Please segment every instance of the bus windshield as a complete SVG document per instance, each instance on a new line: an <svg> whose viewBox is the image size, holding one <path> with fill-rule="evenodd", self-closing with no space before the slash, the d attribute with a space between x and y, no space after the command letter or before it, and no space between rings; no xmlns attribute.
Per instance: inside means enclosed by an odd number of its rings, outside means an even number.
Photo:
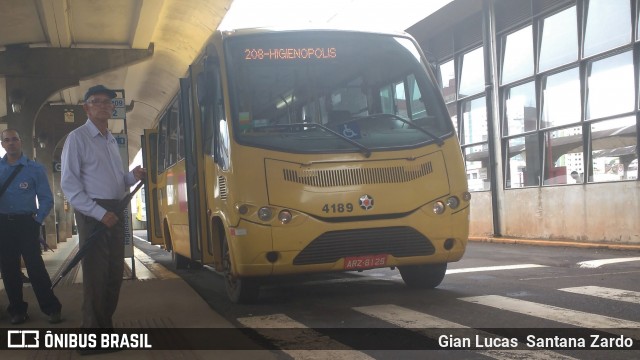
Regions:
<svg viewBox="0 0 640 360"><path fill-rule="evenodd" d="M245 145L298 153L337 152L362 152L366 154L376 150L402 149L432 142L441 144L443 138L453 134L453 129L439 91L426 71L413 41L406 37L348 32L317 31L313 32L279 32L249 36L230 37L227 41L227 59L232 110L233 131L236 141Z"/></svg>

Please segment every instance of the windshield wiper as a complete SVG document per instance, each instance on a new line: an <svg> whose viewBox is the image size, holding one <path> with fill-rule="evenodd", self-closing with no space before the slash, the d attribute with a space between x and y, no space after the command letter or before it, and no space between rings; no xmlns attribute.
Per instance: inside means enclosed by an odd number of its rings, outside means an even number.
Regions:
<svg viewBox="0 0 640 360"><path fill-rule="evenodd" d="M389 114L385 113L383 114L374 114L366 117L372 118L386 116L393 118L402 122L414 128L436 140L436 144L441 147L444 143L444 140L430 131L416 124L394 114Z"/></svg>
<svg viewBox="0 0 640 360"><path fill-rule="evenodd" d="M331 129L321 124L313 123L295 123L287 125L293 128L298 126L302 127L315 128L319 128L327 132L332 134L341 139L359 148L365 157L368 158L370 157L372 152L369 148Z"/></svg>

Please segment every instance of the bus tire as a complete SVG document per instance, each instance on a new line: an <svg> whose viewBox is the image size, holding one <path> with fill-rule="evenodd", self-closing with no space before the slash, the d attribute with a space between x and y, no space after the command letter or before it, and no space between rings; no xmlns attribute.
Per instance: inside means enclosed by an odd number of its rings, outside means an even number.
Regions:
<svg viewBox="0 0 640 360"><path fill-rule="evenodd" d="M191 260L181 255L176 253L175 250L171 250L172 258L172 262L175 268L175 269L179 270L188 268Z"/></svg>
<svg viewBox="0 0 640 360"><path fill-rule="evenodd" d="M426 264L420 265L400 266L399 269L401 276L406 285L411 288L428 289L437 287L442 281L445 275L447 267L447 263L440 264Z"/></svg>
<svg viewBox="0 0 640 360"><path fill-rule="evenodd" d="M232 268L231 258L228 245L226 238L223 238L223 274L225 282L225 287L228 298L234 303L239 304L248 304L256 302L258 298L260 285L257 279L246 277L239 277L233 274Z"/></svg>

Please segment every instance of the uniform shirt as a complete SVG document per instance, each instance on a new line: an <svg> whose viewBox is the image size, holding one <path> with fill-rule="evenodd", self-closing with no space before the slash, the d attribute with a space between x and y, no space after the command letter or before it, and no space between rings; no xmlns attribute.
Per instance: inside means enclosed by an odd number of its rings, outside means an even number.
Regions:
<svg viewBox="0 0 640 360"><path fill-rule="evenodd" d="M127 192L127 188L135 184L136 180L132 172L125 172L123 166L117 142L113 135L109 131L105 137L91 121L87 120L85 124L77 128L68 135L63 148L61 159L62 170L61 181L61 187L70 204L78 211L85 215L101 220L107 211L96 203L94 199L122 199Z"/></svg>
<svg viewBox="0 0 640 360"><path fill-rule="evenodd" d="M23 164L23 168L11 182L5 192L0 198L0 214L36 214L35 219L40 225L53 207L53 197L45 171L44 167L38 163L27 159L23 154L17 162L10 165L7 161L7 154L0 161L0 184L4 184L18 165Z"/></svg>

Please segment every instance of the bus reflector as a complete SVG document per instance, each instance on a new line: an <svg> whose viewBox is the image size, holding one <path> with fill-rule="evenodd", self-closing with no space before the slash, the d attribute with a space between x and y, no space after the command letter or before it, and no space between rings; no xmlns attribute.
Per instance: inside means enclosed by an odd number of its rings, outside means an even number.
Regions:
<svg viewBox="0 0 640 360"><path fill-rule="evenodd" d="M247 235L247 230L243 228L230 228L230 234L233 236L243 236Z"/></svg>

